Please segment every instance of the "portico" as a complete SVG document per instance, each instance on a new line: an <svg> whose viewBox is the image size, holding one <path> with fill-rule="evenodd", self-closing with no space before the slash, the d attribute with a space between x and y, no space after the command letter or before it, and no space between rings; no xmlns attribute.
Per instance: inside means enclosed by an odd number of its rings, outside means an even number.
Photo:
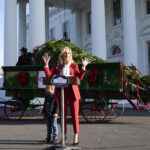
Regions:
<svg viewBox="0 0 150 150"><path fill-rule="evenodd" d="M75 13L74 33L70 33L74 36L81 34L82 37L81 31L82 32L80 27L82 26L81 21L82 18L81 11L85 6L85 5L89 4L91 8L92 22L91 30L92 32L91 36L92 50L92 54L106 60L107 53L106 44L107 46L106 37L106 11L105 0L86 0L86 2L81 0L17 0L5 0L5 24L4 37L5 35L4 42L4 64L7 66L11 65L15 65L18 57L17 54L17 50L24 46L25 47L27 46L26 35L27 37L26 30L26 4L29 3L29 44L28 51L32 51L35 46L40 45L47 41L48 41L49 31L49 7L59 7L63 8L63 7L71 9L73 13ZM122 0L123 14L123 45L124 59L127 66L131 63L138 65L137 56L137 40L136 29L135 6L135 0ZM77 38L70 42L72 42L79 46L83 45L82 44L82 38ZM18 19L19 24L18 29L18 41L17 38L17 4L19 8Z"/></svg>

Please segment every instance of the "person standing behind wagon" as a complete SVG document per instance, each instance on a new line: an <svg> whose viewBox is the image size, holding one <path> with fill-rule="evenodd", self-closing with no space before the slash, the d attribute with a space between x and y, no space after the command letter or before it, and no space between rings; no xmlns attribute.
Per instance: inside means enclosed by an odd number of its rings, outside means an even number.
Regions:
<svg viewBox="0 0 150 150"><path fill-rule="evenodd" d="M54 75L60 75L78 77L81 81L84 76L85 72L85 69L89 62L90 61L86 58L85 60L82 60L82 67L81 71L79 71L77 63L74 62L72 56L72 50L68 47L64 47L66 48L63 48L59 56L59 63L55 64L51 70L49 70L49 66L48 66L50 58L47 53L44 54L43 59L45 63L45 65L44 69L47 77L51 77ZM78 138L79 132L79 115L78 117L79 109L79 104L80 94L78 85L69 85L69 86L64 88L64 111L65 117L64 115L65 123L65 135L66 133L66 119L67 113L66 115L67 109L67 100L69 100L69 104L71 113L73 126L74 130L74 134L73 145L75 145L79 144L79 136ZM55 99L58 99L59 103L59 110L61 114L61 90L58 88L56 88L55 93Z"/></svg>
<svg viewBox="0 0 150 150"><path fill-rule="evenodd" d="M17 61L16 66L25 65L33 65L33 62L30 56L28 55L27 50L25 47L23 47L20 49L21 55L20 57L19 55L18 63Z"/></svg>

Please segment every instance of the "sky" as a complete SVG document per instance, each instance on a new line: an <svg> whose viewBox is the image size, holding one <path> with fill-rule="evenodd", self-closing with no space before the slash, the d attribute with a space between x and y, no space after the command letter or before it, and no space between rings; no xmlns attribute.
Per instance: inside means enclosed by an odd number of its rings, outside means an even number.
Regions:
<svg viewBox="0 0 150 150"><path fill-rule="evenodd" d="M3 66L4 65L3 60L4 62L4 0L0 0L0 66Z"/></svg>

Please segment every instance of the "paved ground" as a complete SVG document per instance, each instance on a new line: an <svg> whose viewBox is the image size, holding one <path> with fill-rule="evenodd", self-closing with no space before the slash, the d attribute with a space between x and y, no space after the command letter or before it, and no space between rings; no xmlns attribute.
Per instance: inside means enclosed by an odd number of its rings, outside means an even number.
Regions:
<svg viewBox="0 0 150 150"><path fill-rule="evenodd" d="M84 150L150 150L150 114L146 111L138 111L131 109L126 109L123 116L111 121L100 122L95 124L89 124L84 120L80 116L80 142L79 146ZM45 138L46 132L46 127L45 122L41 116L32 118L28 118L18 121L10 121L6 120L1 117L0 120L0 149L5 150L51 150L53 145L45 144L41 141ZM68 117L68 131L66 144L71 145L73 137L73 131L70 117Z"/></svg>

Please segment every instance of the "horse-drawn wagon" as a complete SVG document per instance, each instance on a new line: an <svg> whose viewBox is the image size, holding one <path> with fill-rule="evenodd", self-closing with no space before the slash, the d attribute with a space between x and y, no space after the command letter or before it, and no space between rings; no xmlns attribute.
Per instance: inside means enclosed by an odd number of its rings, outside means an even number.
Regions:
<svg viewBox="0 0 150 150"><path fill-rule="evenodd" d="M140 91L143 90L147 91L147 86L138 78L134 72L137 70L135 66L130 67L126 67L121 61L117 63L108 63L90 64L87 66L86 73L79 87L81 92L80 111L86 121L90 122L94 122L103 119L110 119L115 118L119 116L123 113L124 109L124 105L123 100L127 99L132 106L136 109L145 108L150 106L146 103L147 106L143 105L144 106L139 106L140 96ZM6 96L10 96L13 98L5 102L1 101L0 103L4 104L4 113L7 119L20 119L23 115L26 110L41 109L42 105L38 99L35 98L40 97L44 97L45 93L45 85L43 85L43 77L45 77L45 74L43 70L43 66L39 66L33 65L35 66L9 66L3 67L4 74L3 83L3 87L0 89L6 91ZM135 81L133 85L137 88L134 93L130 91L130 88L128 88L129 83L127 73L133 76ZM136 99L136 104L132 101ZM79 68L81 67L79 64Z"/></svg>

